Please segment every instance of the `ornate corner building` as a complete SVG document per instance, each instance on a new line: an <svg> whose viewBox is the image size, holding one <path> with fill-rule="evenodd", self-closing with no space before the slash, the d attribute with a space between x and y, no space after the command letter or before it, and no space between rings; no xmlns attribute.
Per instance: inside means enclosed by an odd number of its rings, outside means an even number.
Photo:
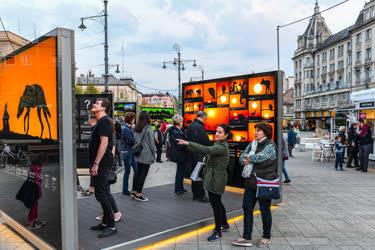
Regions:
<svg viewBox="0 0 375 250"><path fill-rule="evenodd" d="M311 128L330 128L330 118L334 117L337 113L338 109L349 111L355 107L350 97L353 92L374 87L375 83L373 75L374 67L374 62L373 49L375 46L375 39L372 38L372 34L375 27L375 0L371 0L365 4L357 19L353 25L335 34L332 34L320 12L318 1L315 4L314 12L304 33L298 37L298 47L293 56L295 83L294 104L295 118L300 121L303 125L307 125Z"/></svg>

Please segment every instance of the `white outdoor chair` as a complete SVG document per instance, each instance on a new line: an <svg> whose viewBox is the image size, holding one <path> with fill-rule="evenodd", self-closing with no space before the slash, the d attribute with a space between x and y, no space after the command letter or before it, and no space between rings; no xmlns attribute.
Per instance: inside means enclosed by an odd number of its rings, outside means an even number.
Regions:
<svg viewBox="0 0 375 250"><path fill-rule="evenodd" d="M328 160L326 161L334 160L335 158L334 148L334 144L330 143L324 143L326 144L322 144L323 152L323 160Z"/></svg>
<svg viewBox="0 0 375 250"><path fill-rule="evenodd" d="M314 143L313 146L312 157L312 161L314 161L316 159L321 161L322 163L323 161L323 148L321 144Z"/></svg>

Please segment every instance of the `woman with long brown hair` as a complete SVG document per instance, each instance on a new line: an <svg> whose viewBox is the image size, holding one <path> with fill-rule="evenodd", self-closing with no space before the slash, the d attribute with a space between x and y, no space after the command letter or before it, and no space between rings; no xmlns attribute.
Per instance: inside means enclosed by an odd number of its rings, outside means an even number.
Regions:
<svg viewBox="0 0 375 250"><path fill-rule="evenodd" d="M137 124L134 130L135 145L133 147L135 158L137 162L137 169L135 179L134 177L133 189L131 197L139 201L147 201L148 199L143 196L142 192L145 181L151 164L155 163L155 157L156 149L153 130L150 124L150 116L148 112L142 111L139 115Z"/></svg>

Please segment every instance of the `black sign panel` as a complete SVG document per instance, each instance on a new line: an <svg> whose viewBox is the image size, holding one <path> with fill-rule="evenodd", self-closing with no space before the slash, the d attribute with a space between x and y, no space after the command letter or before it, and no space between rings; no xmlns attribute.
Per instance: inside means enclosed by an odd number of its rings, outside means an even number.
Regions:
<svg viewBox="0 0 375 250"><path fill-rule="evenodd" d="M77 148L77 167L82 168L88 168L89 163L88 158L88 147L91 136L91 127L89 124L89 118L91 114L92 105L95 103L96 99L100 98L104 98L108 99L113 104L112 94L81 94L76 96L77 113L76 122ZM110 116L112 117L113 112L111 110Z"/></svg>
<svg viewBox="0 0 375 250"><path fill-rule="evenodd" d="M375 107L375 102L373 101L371 102L365 102L359 103L359 107L362 108L370 108Z"/></svg>

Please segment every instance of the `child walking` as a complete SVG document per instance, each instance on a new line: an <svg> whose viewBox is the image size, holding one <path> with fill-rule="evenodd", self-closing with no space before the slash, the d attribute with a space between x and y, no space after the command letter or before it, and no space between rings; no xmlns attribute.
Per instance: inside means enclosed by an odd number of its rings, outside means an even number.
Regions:
<svg viewBox="0 0 375 250"><path fill-rule="evenodd" d="M38 195L37 198L32 205L29 212L28 219L28 223L27 228L31 230L38 229L45 225L47 222L42 220L39 218L38 207L38 201L41 197L42 193L42 178L41 174L42 168L42 163L44 159L45 158L43 154L39 154L32 158L31 162L32 164L29 170L28 177L31 180L35 182L38 191Z"/></svg>
<svg viewBox="0 0 375 250"><path fill-rule="evenodd" d="M341 137L340 136L336 136L335 139L335 155L336 153L335 167L336 171L341 171L345 170L343 168L344 148L344 147L341 141Z"/></svg>

